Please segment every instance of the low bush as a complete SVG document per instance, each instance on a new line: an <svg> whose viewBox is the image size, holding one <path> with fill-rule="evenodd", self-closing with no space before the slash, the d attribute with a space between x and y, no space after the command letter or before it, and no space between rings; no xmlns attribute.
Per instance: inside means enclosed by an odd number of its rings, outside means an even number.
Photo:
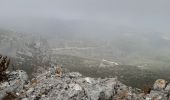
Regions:
<svg viewBox="0 0 170 100"><path fill-rule="evenodd" d="M10 60L7 56L4 56L0 55L0 81L6 80L7 78L6 72L9 66Z"/></svg>

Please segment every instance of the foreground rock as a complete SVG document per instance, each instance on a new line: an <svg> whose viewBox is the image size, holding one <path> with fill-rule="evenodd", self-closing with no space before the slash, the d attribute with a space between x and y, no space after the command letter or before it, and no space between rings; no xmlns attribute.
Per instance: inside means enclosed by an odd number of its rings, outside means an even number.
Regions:
<svg viewBox="0 0 170 100"><path fill-rule="evenodd" d="M25 72L21 71L13 72L9 75L10 77L8 82L5 82L1 83L0 96L1 98L7 95L6 93L9 92L13 93L12 96L16 98L14 99L29 100L169 100L170 86L170 85L158 84L156 83L163 82L164 84L164 81L156 81L151 92L147 94L139 89L132 89L132 88L125 85L118 81L117 78L104 78L106 79L96 78L85 77L80 74L81 73L74 72L62 74L60 77L55 73L56 68L51 68L47 71L45 71L37 76L33 79L31 81L27 82L27 76Z"/></svg>
<svg viewBox="0 0 170 100"><path fill-rule="evenodd" d="M9 73L7 77L8 77L8 80L6 81L0 82L0 100L5 96L8 96L6 95L14 92L15 92L16 96L20 94L19 93L23 90L24 85L27 83L28 77L26 73L27 72L25 72L21 70L17 70L19 71L14 71L10 73Z"/></svg>
<svg viewBox="0 0 170 100"><path fill-rule="evenodd" d="M165 89L167 82L166 81L162 79L157 79L159 80L156 80L153 86L154 90L160 90L161 92L161 90Z"/></svg>

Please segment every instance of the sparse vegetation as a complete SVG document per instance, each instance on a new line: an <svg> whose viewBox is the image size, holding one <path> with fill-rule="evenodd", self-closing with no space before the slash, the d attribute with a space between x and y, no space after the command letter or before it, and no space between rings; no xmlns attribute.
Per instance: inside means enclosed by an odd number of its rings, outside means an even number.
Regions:
<svg viewBox="0 0 170 100"><path fill-rule="evenodd" d="M7 79L6 70L7 70L9 66L10 61L9 57L8 59L6 55L4 58L1 54L0 57L0 81L6 80Z"/></svg>
<svg viewBox="0 0 170 100"><path fill-rule="evenodd" d="M145 83L143 87L142 88L142 92L143 90L144 94L149 94L151 90L151 86L150 86L146 84Z"/></svg>
<svg viewBox="0 0 170 100"><path fill-rule="evenodd" d="M2 100L16 100L18 97L16 93L14 92L7 92L5 97L2 98Z"/></svg>

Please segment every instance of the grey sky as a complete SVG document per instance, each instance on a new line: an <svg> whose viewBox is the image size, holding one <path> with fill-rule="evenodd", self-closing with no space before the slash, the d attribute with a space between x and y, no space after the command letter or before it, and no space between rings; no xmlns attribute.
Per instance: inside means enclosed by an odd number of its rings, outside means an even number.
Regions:
<svg viewBox="0 0 170 100"><path fill-rule="evenodd" d="M162 32L170 32L169 30L170 22L170 0L0 0L0 20L9 19L16 20L14 19L31 18L48 18L62 20L81 20L94 21L106 24L122 26L132 27L136 29L145 29L157 31Z"/></svg>

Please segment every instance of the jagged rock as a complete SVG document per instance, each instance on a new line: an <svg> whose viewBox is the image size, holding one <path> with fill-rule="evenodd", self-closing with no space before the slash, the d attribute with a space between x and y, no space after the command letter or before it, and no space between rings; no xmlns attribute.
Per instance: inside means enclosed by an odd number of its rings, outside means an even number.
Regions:
<svg viewBox="0 0 170 100"><path fill-rule="evenodd" d="M81 91L82 89L82 87L78 84L69 84L69 88L72 88L77 91Z"/></svg>
<svg viewBox="0 0 170 100"><path fill-rule="evenodd" d="M157 80L154 85L154 89L149 93L147 94L138 92L142 90L136 89L132 89L132 88L125 85L118 81L117 78L103 78L105 79L97 78L83 77L80 73L76 72L67 73L63 73L61 77L57 77L57 75L52 71L56 69L54 68L49 68L49 70L47 70L43 73L39 73L35 78L31 80L31 82L28 81L28 77L24 71L15 71L10 73L9 76L9 81L1 83L0 86L0 99L7 94L4 93L9 92L14 93L13 97L17 96L19 99L24 100L168 100L170 95L170 91L169 90L170 86L168 85L162 84L166 82L165 80Z"/></svg>
<svg viewBox="0 0 170 100"><path fill-rule="evenodd" d="M162 79L157 79L159 80L156 80L153 86L154 90L161 90L165 89L167 82L166 81Z"/></svg>
<svg viewBox="0 0 170 100"><path fill-rule="evenodd" d="M79 73L77 72L72 72L66 75L70 77L68 78L75 78L83 76Z"/></svg>
<svg viewBox="0 0 170 100"><path fill-rule="evenodd" d="M8 81L4 82L1 82L0 85L1 86L0 89L0 99L2 99L6 94L8 91L9 93L12 92L19 93L22 89L23 91L23 87L27 80L28 80L28 76L27 76L26 72L25 72L21 70L17 70L19 71L14 71L9 74L8 77Z"/></svg>
<svg viewBox="0 0 170 100"><path fill-rule="evenodd" d="M160 91L151 91L150 94L149 94L145 97L149 100L150 97L150 100L170 100L168 98L168 94L165 93Z"/></svg>
<svg viewBox="0 0 170 100"><path fill-rule="evenodd" d="M85 78L84 78L87 83L91 84L95 81L91 78L89 77L87 77Z"/></svg>
<svg viewBox="0 0 170 100"><path fill-rule="evenodd" d="M34 88L29 88L26 92L26 94L30 95L34 90Z"/></svg>
<svg viewBox="0 0 170 100"><path fill-rule="evenodd" d="M170 84L168 84L165 89L166 91L170 91Z"/></svg>

